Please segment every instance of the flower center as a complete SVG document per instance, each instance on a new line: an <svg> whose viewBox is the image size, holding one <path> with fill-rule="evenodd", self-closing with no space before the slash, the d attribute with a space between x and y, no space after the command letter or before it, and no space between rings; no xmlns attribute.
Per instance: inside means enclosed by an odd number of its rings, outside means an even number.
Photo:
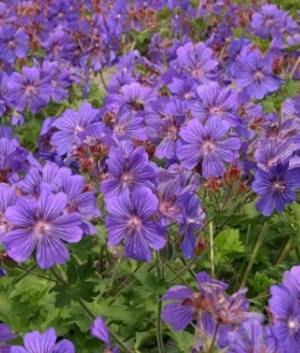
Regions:
<svg viewBox="0 0 300 353"><path fill-rule="evenodd" d="M266 27L271 27L274 23L274 19L267 19L265 23L266 25Z"/></svg>
<svg viewBox="0 0 300 353"><path fill-rule="evenodd" d="M254 76L255 76L256 79L261 80L263 77L264 76L262 72L261 71L257 71Z"/></svg>
<svg viewBox="0 0 300 353"><path fill-rule="evenodd" d="M133 178L132 174L128 172L124 172L126 173L123 173L121 177L121 181L124 185L125 186L126 186L132 182Z"/></svg>
<svg viewBox="0 0 300 353"><path fill-rule="evenodd" d="M76 125L75 129L74 130L75 134L79 134L78 133L83 131L84 129L80 126Z"/></svg>
<svg viewBox="0 0 300 353"><path fill-rule="evenodd" d="M36 87L33 85L28 85L25 90L25 94L28 96L32 96L32 95L37 93Z"/></svg>
<svg viewBox="0 0 300 353"><path fill-rule="evenodd" d="M214 153L215 149L215 144L212 142L208 140L209 141L205 141L202 146L205 155L209 154Z"/></svg>
<svg viewBox="0 0 300 353"><path fill-rule="evenodd" d="M129 231L133 233L134 232L140 228L142 224L142 220L138 217L136 215L132 215L129 221Z"/></svg>
<svg viewBox="0 0 300 353"><path fill-rule="evenodd" d="M288 327L290 331L295 332L299 330L300 326L300 325L297 319L295 317L294 319L290 319L288 322Z"/></svg>
<svg viewBox="0 0 300 353"><path fill-rule="evenodd" d="M220 115L222 112L220 108L218 107L211 107L209 110L211 114L218 115Z"/></svg>
<svg viewBox="0 0 300 353"><path fill-rule="evenodd" d="M15 48L15 42L12 40L11 39L8 43L8 47L11 48Z"/></svg>
<svg viewBox="0 0 300 353"><path fill-rule="evenodd" d="M49 232L51 228L49 224L42 220L41 220L37 222L34 228L35 232L36 235L39 239L45 235Z"/></svg>
<svg viewBox="0 0 300 353"><path fill-rule="evenodd" d="M125 127L122 125L115 125L114 130L116 134L125 134Z"/></svg>
<svg viewBox="0 0 300 353"><path fill-rule="evenodd" d="M286 187L279 182L274 182L273 185L273 190L275 191L282 192L280 193L284 192L285 188Z"/></svg>

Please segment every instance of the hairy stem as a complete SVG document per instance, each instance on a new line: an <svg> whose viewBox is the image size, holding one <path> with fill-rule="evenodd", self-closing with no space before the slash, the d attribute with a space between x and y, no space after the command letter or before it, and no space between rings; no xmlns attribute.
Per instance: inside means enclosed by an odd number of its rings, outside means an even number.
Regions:
<svg viewBox="0 0 300 353"><path fill-rule="evenodd" d="M264 239L268 229L268 224L269 223L265 222L258 237L256 244L254 249L247 267L242 280L241 283L240 288L244 287L246 284L251 271L259 251Z"/></svg>
<svg viewBox="0 0 300 353"><path fill-rule="evenodd" d="M210 222L209 226L210 242L210 254L211 270L212 278L215 278L215 272L214 255L214 233L213 222Z"/></svg>

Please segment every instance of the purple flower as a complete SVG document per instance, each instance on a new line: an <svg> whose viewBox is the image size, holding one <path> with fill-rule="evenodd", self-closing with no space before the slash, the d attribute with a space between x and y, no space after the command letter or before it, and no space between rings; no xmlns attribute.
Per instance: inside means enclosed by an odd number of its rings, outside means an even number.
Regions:
<svg viewBox="0 0 300 353"><path fill-rule="evenodd" d="M96 201L94 193L88 191L84 192L84 189L86 182L83 176L79 175L71 175L65 174L61 176L62 186L61 190L67 195L67 205L63 213L71 213L75 212L81 216L82 222L80 226L84 233L85 234L96 234L97 230L90 221L94 219L99 217L101 213L96 206Z"/></svg>
<svg viewBox="0 0 300 353"><path fill-rule="evenodd" d="M269 55L262 57L259 50L254 50L248 54L240 57L237 63L237 67L234 73L236 79L237 85L245 89L249 93L252 98L263 99L265 95L273 92L277 90L283 81L272 73L273 65L273 57Z"/></svg>
<svg viewBox="0 0 300 353"><path fill-rule="evenodd" d="M276 208L277 212L282 212L286 204L296 201L297 197L294 190L300 187L300 168L296 168L289 170L289 164L287 163L282 164L280 163L266 171L258 169L255 174L255 179L252 185L253 191L260 195L260 197L256 205L257 209L262 212L263 215L270 216Z"/></svg>
<svg viewBox="0 0 300 353"><path fill-rule="evenodd" d="M0 246L2 243L2 239L3 235L7 233L8 231L12 229L12 224L7 220L5 216L5 212L8 207L13 206L16 202L17 197L16 194L15 190L12 186L2 183L0 185Z"/></svg>
<svg viewBox="0 0 300 353"><path fill-rule="evenodd" d="M205 214L199 200L196 196L186 193L181 196L182 210L183 216L182 223L180 229L184 236L183 242L181 243L180 247L185 257L190 258L194 256L194 252L196 243L194 231L201 228L204 224Z"/></svg>
<svg viewBox="0 0 300 353"><path fill-rule="evenodd" d="M28 167L28 163L29 153L24 149L20 147L19 142L15 139L10 139L6 137L2 137L0 140L0 182L7 182L12 183L16 182L19 178L18 173L22 171L26 171Z"/></svg>
<svg viewBox="0 0 300 353"><path fill-rule="evenodd" d="M158 137L161 141L156 145L155 156L160 159L166 158L171 159L176 159L176 141L178 140L178 136L180 128L183 124L186 119L187 106L184 101L177 99L172 99L171 101L167 101L160 114L159 104L153 102L153 110L158 114L153 114L152 120L149 119L148 125L157 131Z"/></svg>
<svg viewBox="0 0 300 353"><path fill-rule="evenodd" d="M73 243L80 241L82 236L82 231L79 227L81 223L81 218L77 213L63 214L62 212L67 205L67 196L62 193L54 194L46 188L42 190L38 200L30 197L18 197L16 205L8 208L5 213L7 220L15 226L15 229L7 233L3 236L2 240L7 250L8 255L18 262L26 261L37 247L37 252L36 256L39 266L44 269L49 268L55 264L64 264L69 258L69 254L67 249L62 240Z"/></svg>
<svg viewBox="0 0 300 353"><path fill-rule="evenodd" d="M28 51L28 44L29 38L26 34L22 29L15 30L14 26L5 26L2 30L0 41L0 58L5 62L9 63L13 63L18 58L24 57Z"/></svg>
<svg viewBox="0 0 300 353"><path fill-rule="evenodd" d="M6 110L7 106L7 95L8 91L7 84L9 80L9 76L3 71L0 68L0 112L1 116Z"/></svg>
<svg viewBox="0 0 300 353"><path fill-rule="evenodd" d="M177 59L171 62L171 67L174 67L183 70L184 73L187 73L200 82L206 84L213 80L215 80L217 76L214 70L217 68L218 62L213 56L213 52L210 48L206 47L204 43L199 42L199 43L195 45L190 42L177 49Z"/></svg>
<svg viewBox="0 0 300 353"><path fill-rule="evenodd" d="M124 191L121 195L110 200L107 204L107 210L109 214L106 218L105 224L108 230L108 245L113 246L118 244L125 238L125 248L126 256L132 258L149 262L151 259L151 253L149 246L155 250L161 249L165 244L164 234L165 230L162 226L151 218L157 211L159 202L156 196L148 188L142 187L133 191L131 197L128 189Z"/></svg>
<svg viewBox="0 0 300 353"><path fill-rule="evenodd" d="M237 331L228 333L229 350L226 352L231 353L247 353L251 352L256 353L262 352L267 353L278 353L275 337L271 335L269 328L264 329L260 321L256 319L248 319L242 323Z"/></svg>
<svg viewBox="0 0 300 353"><path fill-rule="evenodd" d="M58 155L63 155L69 153L73 147L79 144L90 134L95 133L95 129L99 133L101 133L104 127L104 124L100 122L97 122L97 116L99 112L97 109L93 109L89 103L83 103L80 108L78 112L72 109L67 109L64 114L53 123L51 127L55 127L60 131L53 133L51 141L56 146Z"/></svg>
<svg viewBox="0 0 300 353"><path fill-rule="evenodd" d="M71 86L72 82L69 71L67 70L61 65L57 62L52 62L45 60L43 63L41 72L42 76L50 80L50 87L49 87L51 91L50 96L54 102L59 102L68 98L68 93L66 89Z"/></svg>
<svg viewBox="0 0 300 353"><path fill-rule="evenodd" d="M194 318L195 310L193 303L195 303L196 295L193 290L185 286L179 285L170 288L165 295L161 300L171 300L175 302L165 305L163 310L162 315L163 320L168 323L171 323L174 330L182 330L186 328Z"/></svg>
<svg viewBox="0 0 300 353"><path fill-rule="evenodd" d="M51 328L44 332L45 333L40 333L37 331L25 334L24 339L24 346L12 346L10 353L69 353L75 353L75 348L73 344L68 340L64 339L56 343L56 338L57 340L55 329Z"/></svg>
<svg viewBox="0 0 300 353"><path fill-rule="evenodd" d="M241 144L238 138L232 137L225 140L224 139L230 128L230 125L226 122L214 117L212 117L204 126L196 119L190 120L186 126L181 128L180 135L184 142L183 146L178 146L177 153L178 158L182 161L183 166L190 169L194 168L201 159L202 163L202 174L207 180L210 174L216 177L222 176L225 170L224 162L232 162L236 156L236 151L240 148Z"/></svg>
<svg viewBox="0 0 300 353"><path fill-rule="evenodd" d="M59 168L57 164L51 162L47 162L42 168L36 166L32 166L29 171L24 178L17 183L17 187L25 194L36 196L40 195L40 190L42 186L45 187L54 192L58 192L62 184L61 179L61 175L64 174L71 175L71 170L65 167Z"/></svg>
<svg viewBox="0 0 300 353"><path fill-rule="evenodd" d="M162 313L162 317L164 321L172 324L174 330L183 330L192 320L197 319L197 327L201 330L203 330L210 335L212 335L216 324L213 319L212 312L213 312L214 298L218 296L229 287L224 283L220 281L212 279L204 271L197 274L196 278L200 292L195 292L187 286L174 286L169 289L166 294L161 300L172 300L173 302L166 305L165 306Z"/></svg>
<svg viewBox="0 0 300 353"><path fill-rule="evenodd" d="M188 101L194 98L195 94L195 92L198 86L197 82L189 76L185 77L179 78L173 78L172 83L169 84L168 87L173 96Z"/></svg>
<svg viewBox="0 0 300 353"><path fill-rule="evenodd" d="M256 12L252 15L251 26L255 34L262 38L268 38L269 35L275 35L279 33L280 29L283 24L285 15L286 14L283 10L279 10L276 5L265 5L260 7L260 13Z"/></svg>
<svg viewBox="0 0 300 353"><path fill-rule="evenodd" d="M112 347L110 339L110 335L106 324L102 317L98 316L94 321L93 324L90 329L91 335L101 340L106 344L107 348L107 352L114 353L118 353L120 349L116 347Z"/></svg>
<svg viewBox="0 0 300 353"><path fill-rule="evenodd" d="M285 286L281 285L279 286L271 286L271 289L270 289L272 297L269 301L270 310L273 316L274 325L273 329L279 345L279 353L298 353L300 344L300 309L299 304L297 300L289 290Z"/></svg>
<svg viewBox="0 0 300 353"><path fill-rule="evenodd" d="M300 266L293 266L291 270L284 273L283 281L282 282L285 287L291 292L296 299L297 300L299 301L300 297Z"/></svg>
<svg viewBox="0 0 300 353"><path fill-rule="evenodd" d="M41 109L46 106L50 98L49 86L50 82L49 78L45 78L41 79L40 75L40 71L35 67L23 67L22 70L23 76L19 73L15 72L11 75L8 84L9 91L7 95L9 104L19 111L23 111L26 107L28 105L32 113L37 113Z"/></svg>
<svg viewBox="0 0 300 353"><path fill-rule="evenodd" d="M113 94L107 97L107 102L110 103L111 101L114 106L119 107L124 104L131 110L134 112L141 111L149 109L149 102L156 99L155 93L153 89L146 87L144 87L140 84L136 82L130 83L132 84L122 86L119 94Z"/></svg>
<svg viewBox="0 0 300 353"><path fill-rule="evenodd" d="M2 323L0 323L0 353L10 353L11 351L11 346L9 345L2 345L2 343L6 343L5 342L13 339L16 337L6 325ZM0 269L1 270L5 272L3 269ZM0 277L2 277L1 274Z"/></svg>
<svg viewBox="0 0 300 353"><path fill-rule="evenodd" d="M287 140L280 144L278 142L276 139L262 139L259 144L259 148L255 151L255 156L257 163L258 168L267 171L271 167L283 161L290 160L289 165L291 168L293 159L289 157L291 157L294 151L294 145Z"/></svg>
<svg viewBox="0 0 300 353"><path fill-rule="evenodd" d="M227 120L231 126L235 126L239 124L240 120L237 115L237 111L238 95L235 91L227 89L222 89L218 83L213 82L206 85L202 85L197 88L196 102L193 105L191 110L194 117L202 121L208 120L213 117L217 117L223 120Z"/></svg>
<svg viewBox="0 0 300 353"><path fill-rule="evenodd" d="M126 190L129 189L131 192L137 188L143 186L148 181L155 184L157 173L153 166L149 163L147 154L143 147L138 147L137 149L131 150L129 156L125 156L121 148L111 150L108 160L106 162L108 166L109 178L101 183L101 190L105 195L107 199L119 195Z"/></svg>
<svg viewBox="0 0 300 353"><path fill-rule="evenodd" d="M140 141L143 141L147 139L147 136L143 124L144 118L136 116L134 114L126 105L122 105L117 113L113 129L114 133L118 140L129 140L136 139Z"/></svg>

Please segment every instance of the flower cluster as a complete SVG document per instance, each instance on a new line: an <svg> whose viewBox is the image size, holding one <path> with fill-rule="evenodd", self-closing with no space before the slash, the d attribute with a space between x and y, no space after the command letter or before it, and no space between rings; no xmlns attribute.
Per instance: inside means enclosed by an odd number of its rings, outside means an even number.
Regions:
<svg viewBox="0 0 300 353"><path fill-rule="evenodd" d="M269 310L271 314L270 324L264 324L265 319L262 314L249 311L249 303L245 296L246 288L242 288L237 292L231 295L223 294L229 288L226 283L212 279L204 272L197 274L198 291L194 292L191 288L184 286L175 286L170 288L162 300L172 302L165 305L162 315L164 321L171 323L175 330L184 330L193 320L197 320L197 339L196 350L205 351L214 345L231 353L263 352L278 353L292 352L297 353L299 349L300 332L299 297L300 290L299 277L300 266L296 266L285 273L282 284L278 286L271 286L272 297L269 301Z"/></svg>

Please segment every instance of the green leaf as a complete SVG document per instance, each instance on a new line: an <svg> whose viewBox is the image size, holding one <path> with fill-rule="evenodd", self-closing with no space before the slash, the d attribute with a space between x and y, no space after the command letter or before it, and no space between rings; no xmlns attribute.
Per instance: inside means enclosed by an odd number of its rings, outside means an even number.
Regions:
<svg viewBox="0 0 300 353"><path fill-rule="evenodd" d="M256 272L254 276L248 280L249 284L254 288L257 293L261 293L267 291L271 285L276 283L276 281L272 279L268 276L267 275L260 272Z"/></svg>
<svg viewBox="0 0 300 353"><path fill-rule="evenodd" d="M216 261L220 262L224 256L231 255L231 257L240 257L241 254L245 252L245 248L243 244L239 238L239 231L240 230L236 229L227 228L219 233L218 234L215 239L216 254Z"/></svg>
<svg viewBox="0 0 300 353"><path fill-rule="evenodd" d="M298 90L298 86L296 82L291 78L287 78L286 83L283 88L284 92L285 92L286 96L291 98L294 97Z"/></svg>
<svg viewBox="0 0 300 353"><path fill-rule="evenodd" d="M196 336L189 333L190 332L182 331L173 331L172 329L171 334L171 335L176 343L177 347L179 348L180 352L184 352L184 353L192 351L190 350L197 345L197 338Z"/></svg>

